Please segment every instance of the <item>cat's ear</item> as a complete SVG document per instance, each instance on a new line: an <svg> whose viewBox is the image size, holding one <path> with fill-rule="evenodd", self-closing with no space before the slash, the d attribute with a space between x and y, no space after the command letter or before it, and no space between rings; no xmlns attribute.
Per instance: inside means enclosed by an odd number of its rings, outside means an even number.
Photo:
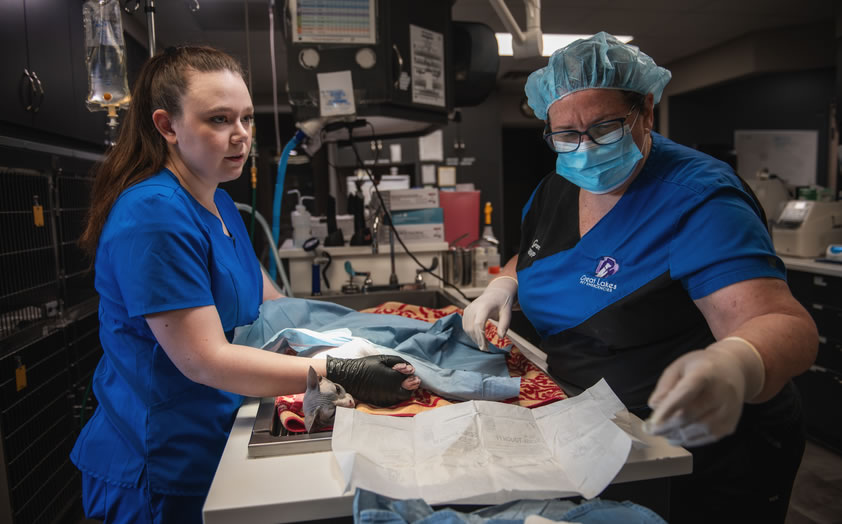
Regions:
<svg viewBox="0 0 842 524"><path fill-rule="evenodd" d="M306 432L309 434L313 432L313 428L316 421L316 416L314 411L310 413L305 413L304 419Z"/></svg>
<svg viewBox="0 0 842 524"><path fill-rule="evenodd" d="M305 426L307 433L311 433L324 427L332 425L335 417L336 407L331 404L326 404L320 406L310 413L304 414Z"/></svg>
<svg viewBox="0 0 842 524"><path fill-rule="evenodd" d="M317 373L311 365L308 370L307 381L307 390L315 389L319 389L319 377Z"/></svg>

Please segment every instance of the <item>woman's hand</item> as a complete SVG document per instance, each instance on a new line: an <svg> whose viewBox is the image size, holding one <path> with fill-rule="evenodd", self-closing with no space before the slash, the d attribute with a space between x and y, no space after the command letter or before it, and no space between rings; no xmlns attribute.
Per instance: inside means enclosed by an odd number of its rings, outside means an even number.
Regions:
<svg viewBox="0 0 842 524"><path fill-rule="evenodd" d="M740 419L743 403L753 400L763 388L765 379L765 367L760 355L751 343L739 337L728 337L709 346L703 350L692 351L680 357L666 368L649 400L649 405L655 410L644 427L652 434L663 436L673 444L694 447L714 442L734 432Z"/></svg>
<svg viewBox="0 0 842 524"><path fill-rule="evenodd" d="M487 346L485 331L486 322L490 319L498 320L498 336L502 339L505 335L510 324L512 307L517 296L518 282L513 277L502 276L491 281L481 295L465 308L462 321L464 331L469 334L481 350L486 350Z"/></svg>
<svg viewBox="0 0 842 524"><path fill-rule="evenodd" d="M392 355L373 355L365 357L350 359L335 358L327 355L326 374L328 379L340 384L356 399L376 405L385 407L397 404L409 398L414 390L420 386L420 378L413 376L414 370L413 366L400 357Z"/></svg>

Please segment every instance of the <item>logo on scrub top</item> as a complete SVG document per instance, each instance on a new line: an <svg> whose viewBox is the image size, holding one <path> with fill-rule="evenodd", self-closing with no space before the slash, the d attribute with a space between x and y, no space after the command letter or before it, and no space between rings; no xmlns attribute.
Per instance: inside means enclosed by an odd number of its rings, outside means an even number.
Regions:
<svg viewBox="0 0 842 524"><path fill-rule="evenodd" d="M610 293L617 289L617 284L610 282L604 279L615 274L619 271L619 265L617 261L611 257L605 256L600 258L595 269L594 276L590 276L586 274L581 275L579 283L586 286L602 291Z"/></svg>
<svg viewBox="0 0 842 524"><path fill-rule="evenodd" d="M595 272L595 276L598 278L604 278L609 277L617 273L619 269L619 265L616 260L611 257L605 256L599 259Z"/></svg>

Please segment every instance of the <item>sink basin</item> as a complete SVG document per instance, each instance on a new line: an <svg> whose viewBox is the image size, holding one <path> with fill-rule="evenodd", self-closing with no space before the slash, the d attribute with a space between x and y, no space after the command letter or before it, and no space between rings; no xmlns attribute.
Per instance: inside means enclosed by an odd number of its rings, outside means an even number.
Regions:
<svg viewBox="0 0 842 524"><path fill-rule="evenodd" d="M299 297L309 299L329 301L358 311L369 308L375 307L386 302L395 301L425 307L438 309L451 305L462 307L466 306L461 299L453 296L438 288L418 290L394 290L342 295L332 295Z"/></svg>

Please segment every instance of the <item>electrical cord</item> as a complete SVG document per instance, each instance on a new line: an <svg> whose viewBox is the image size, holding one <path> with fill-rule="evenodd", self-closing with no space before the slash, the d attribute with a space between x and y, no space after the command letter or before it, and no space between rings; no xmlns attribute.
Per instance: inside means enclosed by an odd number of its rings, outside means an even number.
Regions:
<svg viewBox="0 0 842 524"><path fill-rule="evenodd" d="M353 140L353 127L348 126L349 137L351 138L350 143L360 168L365 171L379 200L381 208L387 219L386 221L393 235L398 241L406 253L422 270L440 280L443 284L452 288L463 298L468 302L472 302L458 287L444 278L432 272L431 268L426 267L408 248L396 230L392 221L391 215L387 208L370 169L364 164ZM370 122L366 121L366 124L370 126L372 130L372 136L377 136L374 127ZM376 166L379 149L376 149L374 164Z"/></svg>

